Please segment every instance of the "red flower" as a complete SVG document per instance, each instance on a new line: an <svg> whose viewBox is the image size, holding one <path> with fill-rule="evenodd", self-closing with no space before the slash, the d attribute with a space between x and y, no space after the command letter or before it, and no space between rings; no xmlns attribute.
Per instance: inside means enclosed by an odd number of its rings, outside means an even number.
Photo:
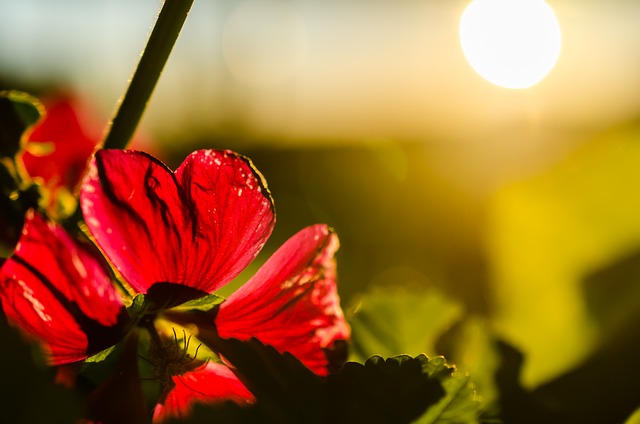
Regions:
<svg viewBox="0 0 640 424"><path fill-rule="evenodd" d="M272 199L261 176L248 159L229 151L204 150L192 153L174 173L152 157L137 151L101 151L96 154L82 188L81 203L86 222L98 244L132 288L153 298L154 309L148 314L150 319L163 318L163 311L185 301L215 291L239 274L258 254L272 230L275 218ZM337 237L322 224L303 229L281 247L247 284L222 304L215 322L221 337L245 339L255 337L283 352L288 351L320 375L325 375L330 365L325 354L336 346L336 341L347 340L349 332L340 308L335 283L335 263L333 257L338 245ZM156 420L187 413L194 402L215 402L230 399L242 403L252 401L252 397L236 377L219 363L198 362L186 355L188 339L183 341L184 353L174 355L179 339L158 342L161 375L171 380L156 412Z"/></svg>
<svg viewBox="0 0 640 424"><path fill-rule="evenodd" d="M74 210L75 204L72 195L80 183L90 158L102 137L104 125L90 103L75 95L63 93L44 100L46 113L29 134L22 157L25 168L30 177L40 181L46 187L45 202L48 213L52 216L64 216ZM131 143L135 146L149 146L149 141L143 136L137 135Z"/></svg>
<svg viewBox="0 0 640 424"><path fill-rule="evenodd" d="M336 342L347 340L350 333L343 316L336 290L336 272L334 255L338 247L338 237L324 225L315 225L304 229L283 244L276 252L247 283L229 297L221 306L215 321L215 326L220 337L247 340L255 337L265 344L271 345L281 352L289 352L317 374L323 376L335 365L327 358L326 353L343 348ZM238 392L238 387L244 387L231 372L221 375L207 369L197 369L182 376L173 376L175 388L169 392L165 401L156 408L154 420L161 421L171 416L186 416L195 402L214 403L230 399L240 403L252 403L253 397L247 390ZM338 352L337 361L341 364L345 359L344 352ZM230 391L228 396L221 396L218 391ZM199 386L192 385L184 380L198 382ZM207 390L198 387L212 387Z"/></svg>
<svg viewBox="0 0 640 424"><path fill-rule="evenodd" d="M47 187L54 192L62 187L72 191L82 178L87 162L101 137L101 129L87 112L88 108L77 99L66 95L45 102L46 114L42 120L35 126L29 137L23 157L26 170L31 177L40 177Z"/></svg>
<svg viewBox="0 0 640 424"><path fill-rule="evenodd" d="M71 238L62 228L47 222L31 210L27 215L20 240L13 255L4 263L0 272L0 297L3 309L9 321L20 327L37 340L43 342L49 363L57 365L79 361L112 345L121 337L126 315L119 295L114 288L101 260L79 243Z"/></svg>

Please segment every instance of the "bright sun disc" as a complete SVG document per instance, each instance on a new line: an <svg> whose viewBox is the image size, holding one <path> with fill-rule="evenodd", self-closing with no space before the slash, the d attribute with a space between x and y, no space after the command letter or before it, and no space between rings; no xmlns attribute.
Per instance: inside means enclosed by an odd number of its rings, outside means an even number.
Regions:
<svg viewBox="0 0 640 424"><path fill-rule="evenodd" d="M520 89L531 87L543 79L556 64L560 52L561 36L558 21L551 7L543 0L475 0L465 9L460 22L460 38L463 51L468 61L476 72L491 83L508 88Z"/></svg>

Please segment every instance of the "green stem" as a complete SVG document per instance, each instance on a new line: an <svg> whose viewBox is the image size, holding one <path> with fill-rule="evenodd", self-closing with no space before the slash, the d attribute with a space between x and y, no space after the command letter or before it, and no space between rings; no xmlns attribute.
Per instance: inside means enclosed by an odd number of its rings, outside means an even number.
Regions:
<svg viewBox="0 0 640 424"><path fill-rule="evenodd" d="M134 133L181 29L194 0L165 0L153 30L125 95L118 107L101 148L122 149L126 147Z"/></svg>
<svg viewBox="0 0 640 424"><path fill-rule="evenodd" d="M163 344L161 339L158 333L154 323L155 317L149 316L144 316L141 321L139 325L143 328L145 328L150 336L152 344L160 351L163 349Z"/></svg>

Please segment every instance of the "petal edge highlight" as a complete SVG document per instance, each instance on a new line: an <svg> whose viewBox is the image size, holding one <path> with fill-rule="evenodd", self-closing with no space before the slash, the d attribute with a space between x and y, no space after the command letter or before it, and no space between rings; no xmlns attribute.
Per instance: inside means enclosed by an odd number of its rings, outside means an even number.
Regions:
<svg viewBox="0 0 640 424"><path fill-rule="evenodd" d="M279 351L291 353L318 375L326 375L334 366L333 362L343 362L346 358L346 343L349 338L350 331L340 307L336 284L336 267L334 255L339 245L337 235L325 225L315 225L304 229L288 240L262 267L252 278L221 305L215 321L220 337L247 340L254 336L263 343L271 345Z"/></svg>
<svg viewBox="0 0 640 424"><path fill-rule="evenodd" d="M145 293L154 283L165 282L184 285L209 293L224 285L238 274L258 253L271 232L275 218L272 200L258 173L247 159L230 151L200 150L189 155L175 173L153 157L141 152L133 151L103 150L96 154L82 187L81 203L86 222L99 245L131 286L140 293Z"/></svg>

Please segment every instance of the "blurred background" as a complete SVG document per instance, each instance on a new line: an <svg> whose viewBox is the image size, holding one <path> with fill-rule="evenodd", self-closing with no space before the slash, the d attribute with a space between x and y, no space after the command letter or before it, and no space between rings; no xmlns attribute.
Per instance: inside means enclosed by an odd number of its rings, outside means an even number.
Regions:
<svg viewBox="0 0 640 424"><path fill-rule="evenodd" d="M618 388L605 402L623 418L640 400L626 392L640 372L620 365L640 353L637 325L640 315L640 2L629 0L549 0L561 29L562 41L558 63L542 81L527 89L502 88L483 79L466 61L459 39L460 19L468 0L196 0L147 110L139 130L155 143L151 149L173 168L195 148L229 148L248 155L264 175L275 199L278 224L261 260L302 227L324 221L336 229L342 245L339 255L340 291L346 311L351 317L378 288L436 293L456 308L439 328L439 342L430 353L446 353L446 334L467 319L474 319L483 333L505 341L524 355L521 384L582 409L588 396L602 396L602 385L585 386L584 382L607 381ZM60 91L74 93L91 103L100 124L105 126L134 69L160 7L158 0L0 0L0 89L20 89L42 97ZM437 320L426 303L410 313L424 327ZM459 353L456 361L473 369L473 361Z"/></svg>

